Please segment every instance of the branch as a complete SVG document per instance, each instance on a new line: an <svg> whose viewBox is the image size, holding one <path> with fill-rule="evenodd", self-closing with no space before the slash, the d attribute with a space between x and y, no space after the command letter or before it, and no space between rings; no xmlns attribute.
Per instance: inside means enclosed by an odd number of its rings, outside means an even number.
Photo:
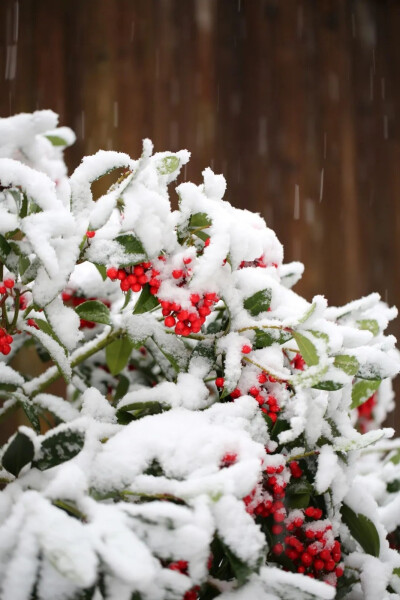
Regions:
<svg viewBox="0 0 400 600"><path fill-rule="evenodd" d="M93 340L91 340L81 347L74 351L71 355L71 368L75 367L113 342L124 333L122 329L119 329L113 332L107 331L107 327L98 337ZM52 383L56 381L61 375L61 374L57 366L52 366L39 376L24 384L22 389L27 396L33 397L40 393Z"/></svg>

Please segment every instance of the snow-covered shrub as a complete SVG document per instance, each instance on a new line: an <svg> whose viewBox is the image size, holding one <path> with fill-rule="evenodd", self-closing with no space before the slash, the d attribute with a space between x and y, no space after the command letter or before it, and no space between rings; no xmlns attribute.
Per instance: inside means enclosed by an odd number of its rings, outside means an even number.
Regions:
<svg viewBox="0 0 400 600"><path fill-rule="evenodd" d="M333 598L378 600L400 597L400 528L400 443L389 439L394 431L379 428L393 404L391 380L400 369L394 338L383 333L395 313L374 294L340 308L329 307L321 295L309 302L290 290L304 271L300 263L283 264L283 246L258 214L236 209L223 199L226 179L206 168L203 185L178 184L179 210L171 211L168 188L190 157L187 151L152 154L152 144L146 139L139 161L121 153L101 151L85 159L68 179L61 151L75 138L68 128L56 129L57 118L50 110L0 120L0 375L1 419L22 408L31 426L20 426L1 450L0 535L0 597L4 600L212 600L255 600ZM27 347L54 364L34 378L13 368L13 358ZM94 201L90 183L114 169L120 170L111 189ZM66 399L48 393L48 386L62 376L67 382Z"/></svg>

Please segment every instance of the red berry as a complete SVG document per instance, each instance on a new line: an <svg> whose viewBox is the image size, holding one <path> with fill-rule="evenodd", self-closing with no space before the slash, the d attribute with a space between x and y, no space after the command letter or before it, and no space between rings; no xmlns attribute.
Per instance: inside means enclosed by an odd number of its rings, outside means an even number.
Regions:
<svg viewBox="0 0 400 600"><path fill-rule="evenodd" d="M218 377L217 379L216 377L215 383L218 388L223 388L225 382L223 377Z"/></svg>
<svg viewBox="0 0 400 600"><path fill-rule="evenodd" d="M190 264L192 261L193 260L189 257L187 257L183 259L183 263L186 265Z"/></svg>
<svg viewBox="0 0 400 600"><path fill-rule="evenodd" d="M134 268L134 273L136 276L140 276L144 274L144 271L143 266L139 265L136 265Z"/></svg>
<svg viewBox="0 0 400 600"><path fill-rule="evenodd" d="M0 294L4 295L4 293L5 295L7 291L5 286L0 286Z"/></svg>
<svg viewBox="0 0 400 600"><path fill-rule="evenodd" d="M252 350L251 346L247 344L246 344L242 346L241 351L244 354L249 354Z"/></svg>
<svg viewBox="0 0 400 600"><path fill-rule="evenodd" d="M322 560L318 559L317 558L314 562L314 566L315 570L319 571L323 569L324 567L324 562Z"/></svg>
<svg viewBox="0 0 400 600"><path fill-rule="evenodd" d="M196 305L200 300L200 298L199 294L191 294L190 298L192 305Z"/></svg>
<svg viewBox="0 0 400 600"><path fill-rule="evenodd" d="M12 279L5 279L3 283L6 288L11 289L14 287L15 283L16 282Z"/></svg>
<svg viewBox="0 0 400 600"><path fill-rule="evenodd" d="M177 269L172 271L172 275L174 279L180 279L183 275L183 271L181 269Z"/></svg>
<svg viewBox="0 0 400 600"><path fill-rule="evenodd" d="M142 287L140 284L141 283L133 283L135 284L131 285L131 289L132 291L137 293L137 292L141 291Z"/></svg>
<svg viewBox="0 0 400 600"><path fill-rule="evenodd" d="M223 457L221 461L221 467L227 467L233 465L237 460L237 454L235 453L226 453Z"/></svg>
<svg viewBox="0 0 400 600"><path fill-rule="evenodd" d="M165 326L168 327L173 327L175 324L175 318L172 316L167 316L164 321Z"/></svg>
<svg viewBox="0 0 400 600"><path fill-rule="evenodd" d="M282 554L283 550L283 545L279 543L276 543L272 548L272 550L273 554L278 555Z"/></svg>
<svg viewBox="0 0 400 600"><path fill-rule="evenodd" d="M175 327L175 333L178 335L182 335L182 334L185 329L185 325L180 321L178 321Z"/></svg>
<svg viewBox="0 0 400 600"><path fill-rule="evenodd" d="M257 387L256 386L252 386L249 390L249 394L255 397L258 395L259 391Z"/></svg>
<svg viewBox="0 0 400 600"><path fill-rule="evenodd" d="M310 566L311 565L313 561L312 557L308 552L304 552L301 556L301 560L304 565L306 566Z"/></svg>
<svg viewBox="0 0 400 600"><path fill-rule="evenodd" d="M328 571L333 571L335 568L335 562L331 559L332 560L328 560L325 564L325 569Z"/></svg>
<svg viewBox="0 0 400 600"><path fill-rule="evenodd" d="M118 270L114 267L110 267L107 271L106 273L109 278L113 280L117 279L118 275Z"/></svg>
<svg viewBox="0 0 400 600"><path fill-rule="evenodd" d="M187 310L181 310L177 315L177 317L179 321L186 321L188 318L189 314Z"/></svg>
<svg viewBox="0 0 400 600"><path fill-rule="evenodd" d="M242 395L241 391L237 388L235 388L230 394L233 399L238 398Z"/></svg>
<svg viewBox="0 0 400 600"><path fill-rule="evenodd" d="M335 569L335 573L338 578L342 576L343 576L344 571L342 567L338 567Z"/></svg>
<svg viewBox="0 0 400 600"><path fill-rule="evenodd" d="M91 230L88 230L86 233L87 238L93 238L95 235L95 231Z"/></svg>
<svg viewBox="0 0 400 600"><path fill-rule="evenodd" d="M282 527L284 526L280 525L274 524L272 527L272 532L274 535L278 535L282 533L284 528Z"/></svg>
<svg viewBox="0 0 400 600"><path fill-rule="evenodd" d="M117 278L122 281L122 280L126 279L127 275L125 271L122 269L118 269L117 274Z"/></svg>
<svg viewBox="0 0 400 600"><path fill-rule="evenodd" d="M258 375L258 380L260 384L262 384L266 382L267 381L267 377L265 373L262 373Z"/></svg>
<svg viewBox="0 0 400 600"><path fill-rule="evenodd" d="M120 283L120 287L122 291L126 292L130 289L130 285L127 279L122 279Z"/></svg>
<svg viewBox="0 0 400 600"><path fill-rule="evenodd" d="M206 240L204 245L206 246L204 247L208 247L211 241L210 238L206 238L208 239Z"/></svg>

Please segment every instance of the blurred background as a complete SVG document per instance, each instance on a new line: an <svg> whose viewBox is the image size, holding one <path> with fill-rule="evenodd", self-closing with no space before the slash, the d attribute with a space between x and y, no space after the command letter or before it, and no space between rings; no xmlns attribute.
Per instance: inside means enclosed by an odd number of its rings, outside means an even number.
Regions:
<svg viewBox="0 0 400 600"><path fill-rule="evenodd" d="M60 114L60 124L71 126L77 134L77 143L65 153L70 170L76 168L82 156L102 148L124 151L138 158L143 137L151 137L157 151L189 148L193 157L182 177L200 183L202 171L207 165L226 176L228 185L227 199L236 206L260 212L285 246L285 261L299 260L305 263L306 271L296 290L310 300L315 293L325 294L331 304L341 304L376 290L388 303L400 305L400 53L400 0L19 0L0 0L0 117L49 107ZM400 318L390 331L400 336ZM390 422L400 420L400 409Z"/></svg>

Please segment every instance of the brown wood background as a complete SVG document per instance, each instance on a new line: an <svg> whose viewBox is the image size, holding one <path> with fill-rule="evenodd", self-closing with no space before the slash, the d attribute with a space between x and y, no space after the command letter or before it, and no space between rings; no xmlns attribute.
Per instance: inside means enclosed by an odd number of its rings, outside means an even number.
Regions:
<svg viewBox="0 0 400 600"><path fill-rule="evenodd" d="M228 199L235 205L261 212L284 244L286 260L302 260L307 268L297 290L310 299L314 293L324 293L334 305L377 290L390 304L400 304L400 77L400 0L19 0L0 0L0 116L49 107L60 114L60 123L74 127L79 139L66 155L72 170L84 154L111 148L139 156L143 136L153 138L156 150L188 148L193 156L185 177L199 183L202 169L209 165L228 179ZM400 318L391 330L400 335Z"/></svg>

